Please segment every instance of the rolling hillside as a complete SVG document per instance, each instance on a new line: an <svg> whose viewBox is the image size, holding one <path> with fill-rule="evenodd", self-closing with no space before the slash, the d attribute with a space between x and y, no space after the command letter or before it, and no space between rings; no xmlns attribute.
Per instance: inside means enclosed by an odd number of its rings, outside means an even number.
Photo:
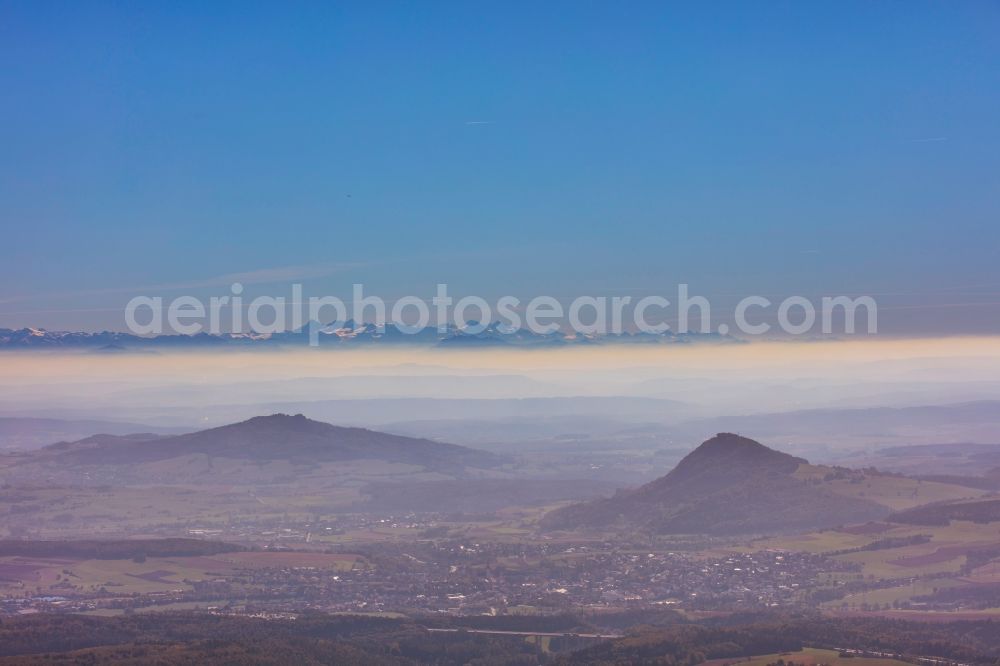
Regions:
<svg viewBox="0 0 1000 666"><path fill-rule="evenodd" d="M884 475L877 472L813 466L803 459L774 450L746 437L721 432L688 455L669 474L633 490L622 490L610 498L569 506L550 513L542 523L550 529L623 528L659 533L716 534L784 533L885 518L890 512L932 501L977 496L980 490L944 484L929 484L895 475Z"/></svg>
<svg viewBox="0 0 1000 666"><path fill-rule="evenodd" d="M297 470L315 472L324 467L342 470L367 464L390 469L408 469L451 475L458 474L467 468L494 468L505 460L494 454L456 445L356 428L340 427L309 419L301 415L274 414L254 418L238 423L177 436L137 435L97 435L74 442L61 442L34 452L8 458L7 469L25 473L29 470L66 474L95 475L98 468L102 479L126 478L131 481L144 477L184 482L200 480L207 481L227 476L231 479L265 483L295 475Z"/></svg>

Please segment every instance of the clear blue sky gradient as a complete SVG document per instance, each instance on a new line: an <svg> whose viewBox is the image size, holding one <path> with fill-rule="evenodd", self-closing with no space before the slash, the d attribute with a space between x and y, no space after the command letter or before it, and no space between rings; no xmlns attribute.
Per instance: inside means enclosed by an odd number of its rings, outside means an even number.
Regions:
<svg viewBox="0 0 1000 666"><path fill-rule="evenodd" d="M0 326L45 325L51 328L122 328L121 305L137 292L215 289L230 274L248 272L258 291L275 291L300 274L312 291L345 294L355 280L384 295L429 295L437 281L460 293L568 296L673 292L678 281L703 294L875 293L914 313L899 326L912 332L997 331L1000 271L1000 4L993 2L907 2L562 3L478 2L300 4L0 2Z"/></svg>

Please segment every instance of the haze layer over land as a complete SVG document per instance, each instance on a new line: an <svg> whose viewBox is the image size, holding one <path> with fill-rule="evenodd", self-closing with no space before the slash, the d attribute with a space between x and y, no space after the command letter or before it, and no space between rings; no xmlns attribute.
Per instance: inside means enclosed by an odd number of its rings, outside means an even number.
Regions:
<svg viewBox="0 0 1000 666"><path fill-rule="evenodd" d="M198 403L187 391L200 387L216 391L219 403L238 403L276 393L293 398L399 398L403 397L488 398L631 395L712 403L727 411L731 407L753 410L820 405L872 405L871 395L881 396L880 402L905 404L933 394L932 384L947 385L950 401L1000 395L1000 337L957 337L901 340L868 338L844 341L770 342L677 345L662 347L597 347L539 350L433 350L402 347L329 352L322 350L251 352L232 351L110 355L48 352L2 354L0 385L7 408L26 407L39 392L45 392L50 406L78 397L80 409L96 408L104 397L129 398L124 405L139 404L151 396L134 391L144 386L162 386L159 397L181 405ZM725 390L753 383L759 392L743 398L728 395ZM700 399L699 390L710 383L717 389L710 401ZM780 389L796 383L798 399L790 402ZM976 385L977 393L962 395L962 384ZM88 395L80 398L80 388L86 386Z"/></svg>
<svg viewBox="0 0 1000 666"><path fill-rule="evenodd" d="M123 421L194 430L275 412L296 413L342 425L374 427L398 433L476 445L553 438L587 432L592 437L627 428L671 427L670 437L656 439L656 447L674 444L691 449L708 433L745 428L772 445L796 445L795 454L824 458L825 447L846 448L856 445L989 441L993 431L982 425L990 406L966 408L960 419L953 405L1000 399L1000 337L959 337L929 339L695 344L648 347L600 347L542 350L434 350L403 347L343 351L308 350L98 354L41 352L3 354L0 366L0 416L26 416ZM842 409L853 410L850 421L859 427L829 429ZM928 412L930 406L951 406Z"/></svg>

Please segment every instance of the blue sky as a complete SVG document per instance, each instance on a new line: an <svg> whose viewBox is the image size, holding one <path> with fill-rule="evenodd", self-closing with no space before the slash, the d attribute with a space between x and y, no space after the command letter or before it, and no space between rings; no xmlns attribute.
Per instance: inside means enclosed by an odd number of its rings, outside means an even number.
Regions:
<svg viewBox="0 0 1000 666"><path fill-rule="evenodd" d="M51 328L123 328L121 307L135 293L221 290L226 278L239 273L260 292L278 292L299 278L313 291L345 295L356 281L383 295L431 295L435 282L482 296L672 293L679 281L701 294L877 294L898 319L897 332L996 332L1000 319L1000 4L980 2L678 3L523 2L283 4L0 2L0 232L0 326L42 325Z"/></svg>

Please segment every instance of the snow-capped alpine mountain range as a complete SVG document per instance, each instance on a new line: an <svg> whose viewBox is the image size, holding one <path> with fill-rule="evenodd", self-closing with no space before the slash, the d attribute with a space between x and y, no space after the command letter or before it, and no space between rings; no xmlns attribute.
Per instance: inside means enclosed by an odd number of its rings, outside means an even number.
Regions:
<svg viewBox="0 0 1000 666"><path fill-rule="evenodd" d="M718 334L630 333L602 335L575 335L562 333L540 334L524 329L508 331L498 321L483 327L477 322L470 322L461 327L450 325L442 332L432 325L410 334L391 324L380 327L372 323L358 323L350 320L342 324L326 325L319 328L318 341L320 347L352 347L360 345L412 345L448 348L559 346L599 344L685 344L698 342L725 343L738 342L735 338ZM69 331L51 331L40 328L0 329L0 350L78 348L111 353L120 351L204 347L224 347L305 346L309 344L309 326L295 331L271 334L239 333L143 336L113 331L91 332Z"/></svg>

